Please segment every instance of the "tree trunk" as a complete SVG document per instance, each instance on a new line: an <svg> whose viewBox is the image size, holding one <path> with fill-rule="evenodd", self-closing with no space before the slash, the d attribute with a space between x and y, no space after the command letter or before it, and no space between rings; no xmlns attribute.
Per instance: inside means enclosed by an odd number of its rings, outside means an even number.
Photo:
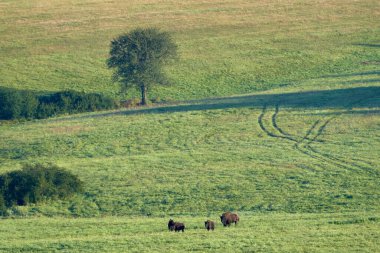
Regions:
<svg viewBox="0 0 380 253"><path fill-rule="evenodd" d="M141 105L146 105L147 103L147 89L145 85L142 85L141 88Z"/></svg>

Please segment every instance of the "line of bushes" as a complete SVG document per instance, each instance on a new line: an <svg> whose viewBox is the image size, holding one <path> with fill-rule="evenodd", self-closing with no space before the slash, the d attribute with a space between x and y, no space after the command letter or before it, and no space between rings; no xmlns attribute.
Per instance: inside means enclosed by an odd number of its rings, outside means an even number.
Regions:
<svg viewBox="0 0 380 253"><path fill-rule="evenodd" d="M74 175L65 169L52 165L45 165L38 164L34 165L26 165L20 170L9 172L0 176L0 215L7 216L7 209L16 205L25 205L51 199L64 199L71 196L76 193L79 193L83 191L83 183Z"/></svg>
<svg viewBox="0 0 380 253"><path fill-rule="evenodd" d="M22 91L6 88L0 88L0 119L10 120L13 119L32 119L36 118L39 119L46 118L63 114L68 114L118 108L118 103L114 100L100 94L88 93L73 91L64 91L50 94L38 95L30 91Z"/></svg>

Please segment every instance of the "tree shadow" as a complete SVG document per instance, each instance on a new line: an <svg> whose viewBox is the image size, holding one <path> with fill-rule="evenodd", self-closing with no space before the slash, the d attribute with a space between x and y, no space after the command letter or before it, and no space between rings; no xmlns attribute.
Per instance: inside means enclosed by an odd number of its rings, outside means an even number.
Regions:
<svg viewBox="0 0 380 253"><path fill-rule="evenodd" d="M332 116L337 116L346 114L355 115L359 114L362 115L380 115L380 110L376 109L371 110L363 109L361 110L355 110L345 111L329 112L313 113L309 115L318 116L325 116L323 117ZM306 114L301 114L304 115Z"/></svg>
<svg viewBox="0 0 380 253"><path fill-rule="evenodd" d="M329 78L346 77L350 77L361 76L361 77L369 75L380 75L380 71L379 70L375 70L375 71L362 72L356 73L342 74L330 75L322 76L322 78Z"/></svg>
<svg viewBox="0 0 380 253"><path fill-rule="evenodd" d="M380 48L380 44L363 43L356 43L358 44L353 44L353 45L366 47L379 48Z"/></svg>
<svg viewBox="0 0 380 253"><path fill-rule="evenodd" d="M380 83L380 79L376 78L378 79L375 78L375 79L358 80L354 80L344 81L338 82L341 84L365 84L370 83L368 84L375 83Z"/></svg>
<svg viewBox="0 0 380 253"><path fill-rule="evenodd" d="M310 91L275 94L263 94L228 97L214 98L176 102L156 105L153 107L143 107L135 109L129 109L100 113L85 115L70 116L70 118L88 118L101 117L115 115L155 114L195 111L223 109L236 108L258 108L262 109L265 106L279 106L283 108L306 109L338 109L363 108L368 109L380 107L380 86L373 86L371 87L362 87L339 89L330 90ZM354 112L359 114L374 113L365 110L359 110ZM368 82L380 82L380 79L372 79Z"/></svg>
<svg viewBox="0 0 380 253"><path fill-rule="evenodd" d="M113 115L124 115L145 114L154 113L156 114L195 111L249 107L250 108L261 108L264 106L280 106L283 108L316 109L331 109L368 108L375 108L380 107L380 86L378 87L364 87L341 89L299 92L276 94L264 94L222 98L215 98L187 101L182 104L167 104L152 108L147 108L124 110L116 112L109 112L101 114L86 116L89 117L99 117Z"/></svg>

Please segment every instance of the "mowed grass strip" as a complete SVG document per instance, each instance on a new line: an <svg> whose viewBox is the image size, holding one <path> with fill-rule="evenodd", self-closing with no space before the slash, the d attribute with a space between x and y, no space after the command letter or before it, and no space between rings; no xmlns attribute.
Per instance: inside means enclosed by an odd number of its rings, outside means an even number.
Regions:
<svg viewBox="0 0 380 253"><path fill-rule="evenodd" d="M175 220L183 221L186 226L185 232L176 233L167 231L167 224L169 217L161 218L127 217L106 217L93 219L42 218L7 220L2 220L2 228L0 232L0 250L8 252L18 252L22 251L35 252L46 251L53 252L58 251L83 252L118 252L122 251L135 252L187 252L191 251L210 252L326 252L334 251L341 252L377 252L380 223L380 217L376 215L369 216L365 213L317 214L262 214L240 213L241 221L237 226L223 227L218 218L219 213L214 213L210 216L186 216L174 217ZM204 221L209 218L216 221L216 230L208 232L204 227Z"/></svg>

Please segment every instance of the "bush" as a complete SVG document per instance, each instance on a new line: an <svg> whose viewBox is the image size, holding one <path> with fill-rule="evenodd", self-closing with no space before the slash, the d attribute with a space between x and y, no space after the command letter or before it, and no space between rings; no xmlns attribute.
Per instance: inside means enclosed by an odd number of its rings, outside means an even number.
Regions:
<svg viewBox="0 0 380 253"><path fill-rule="evenodd" d="M0 91L0 119L14 119L25 118L30 119L35 117L39 102L36 95L29 91L16 91L11 89L1 88Z"/></svg>
<svg viewBox="0 0 380 253"><path fill-rule="evenodd" d="M41 119L42 119L58 115L60 110L59 111L59 107L55 104L40 103L38 106L36 113L36 118Z"/></svg>
<svg viewBox="0 0 380 253"><path fill-rule="evenodd" d="M0 216L2 216L6 215L6 208L7 210L6 204L4 198L5 187L3 187L7 184L4 180L5 178L1 176L0 177Z"/></svg>
<svg viewBox="0 0 380 253"><path fill-rule="evenodd" d="M28 119L37 118L41 119L62 114L68 114L101 110L117 108L117 104L114 100L98 94L87 94L82 92L70 91L64 91L41 96L29 91L21 91L5 88L0 88L0 119L4 119L8 120L13 119L21 119L23 118Z"/></svg>
<svg viewBox="0 0 380 253"><path fill-rule="evenodd" d="M6 216L7 214L7 210L4 199L2 195L0 195L0 216Z"/></svg>
<svg viewBox="0 0 380 253"><path fill-rule="evenodd" d="M38 202L50 199L63 199L72 196L73 194L82 192L83 188L83 183L76 176L62 168L52 165L46 166L39 164L34 165L27 165L22 168L22 170L9 172L0 176L0 190L1 194L0 199L0 212L4 212L8 208L15 205L26 205L30 203L38 203Z"/></svg>
<svg viewBox="0 0 380 253"><path fill-rule="evenodd" d="M120 105L125 108L132 108L136 107L140 105L140 99L136 98L134 98L130 99L121 101Z"/></svg>
<svg viewBox="0 0 380 253"><path fill-rule="evenodd" d="M0 119L5 119L7 120L20 118L21 117L22 107L22 98L21 93L12 91L11 89L6 89L2 88L1 90L0 88Z"/></svg>
<svg viewBox="0 0 380 253"><path fill-rule="evenodd" d="M107 109L111 109L116 108L116 104L114 100L103 96L99 94L87 94L79 92L73 91L64 91L40 97L40 106L38 112L39 118L44 118L49 117L55 115L68 113L70 114L74 113L94 111L98 110Z"/></svg>
<svg viewBox="0 0 380 253"><path fill-rule="evenodd" d="M32 119L36 117L36 114L39 103L39 101L36 95L29 91L24 91L20 93L22 97L21 106L21 114L20 116L27 119Z"/></svg>

